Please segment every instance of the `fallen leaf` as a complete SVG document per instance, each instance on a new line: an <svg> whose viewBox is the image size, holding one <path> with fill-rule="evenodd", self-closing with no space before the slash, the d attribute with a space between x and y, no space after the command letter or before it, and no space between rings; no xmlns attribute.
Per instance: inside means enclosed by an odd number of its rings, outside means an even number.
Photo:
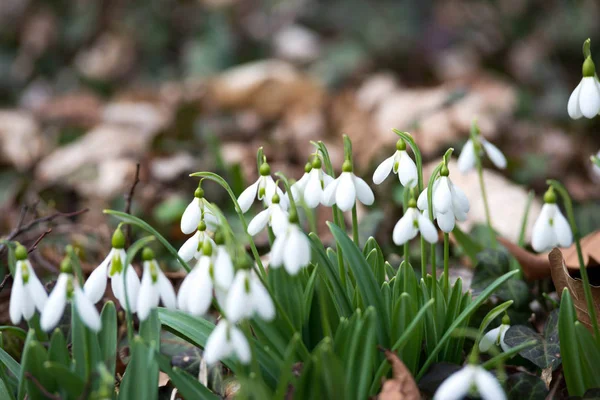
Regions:
<svg viewBox="0 0 600 400"><path fill-rule="evenodd" d="M591 330L591 320L588 312L583 283L580 279L576 279L571 276L565 264L565 260L561 251L557 247L549 253L548 259L550 263L552 279L558 293L561 293L565 287L570 291L576 311L578 320ZM590 285L596 314L597 318L600 317L600 287L596 286Z"/></svg>
<svg viewBox="0 0 600 400"><path fill-rule="evenodd" d="M388 361L392 366L392 379L388 379L383 383L381 392L378 396L378 399L383 400L417 400L421 398L419 390L412 375L405 365L394 352L385 349L385 355Z"/></svg>
<svg viewBox="0 0 600 400"><path fill-rule="evenodd" d="M165 373L161 371L159 372L158 387L162 387L167 386L167 385L170 381L170 380L169 376Z"/></svg>
<svg viewBox="0 0 600 400"><path fill-rule="evenodd" d="M41 134L39 125L30 113L11 110L2 110L0 113L0 162L6 162L15 167L17 170L22 171L32 166L44 152L46 148L46 142L44 138Z"/></svg>

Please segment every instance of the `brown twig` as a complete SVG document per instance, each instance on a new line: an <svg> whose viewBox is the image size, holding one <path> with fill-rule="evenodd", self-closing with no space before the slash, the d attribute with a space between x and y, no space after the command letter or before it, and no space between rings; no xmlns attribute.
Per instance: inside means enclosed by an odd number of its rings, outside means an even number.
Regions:
<svg viewBox="0 0 600 400"><path fill-rule="evenodd" d="M28 253L30 253L34 251L37 247L38 245L45 237L46 236L52 232L52 228L49 228L39 236L35 241L32 246L28 249Z"/></svg>
<svg viewBox="0 0 600 400"><path fill-rule="evenodd" d="M29 371L25 372L25 378L30 379L45 397L54 400L61 400L61 396L48 392L47 390Z"/></svg>
<svg viewBox="0 0 600 400"><path fill-rule="evenodd" d="M6 274L3 279L0 283L0 293L3 290L10 276L10 272Z"/></svg>
<svg viewBox="0 0 600 400"><path fill-rule="evenodd" d="M128 194L125 195L125 208L124 212L129 215L131 212L132 201L137 184L140 182L139 176L140 170L140 163L136 163L136 170L133 184L132 185ZM125 232L126 244L127 248L130 244L130 238L131 228L128 223L125 228Z"/></svg>

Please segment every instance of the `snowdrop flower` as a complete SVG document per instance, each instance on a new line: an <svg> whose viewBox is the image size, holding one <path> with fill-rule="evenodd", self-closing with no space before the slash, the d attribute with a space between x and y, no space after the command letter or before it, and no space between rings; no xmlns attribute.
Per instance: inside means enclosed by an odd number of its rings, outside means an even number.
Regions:
<svg viewBox="0 0 600 400"><path fill-rule="evenodd" d="M172 309L176 308L176 296L172 284L162 271L154 258L154 255L151 249L145 248L142 253L143 265L143 275L140 288L139 295L137 299L137 313L140 321L144 321L149 315L151 310L158 307L160 300L166 308Z"/></svg>
<svg viewBox="0 0 600 400"><path fill-rule="evenodd" d="M506 168L507 161L504 155L498 148L479 134L477 134L475 143L472 138L468 140L464 146L460 155L458 158L458 168L461 173L465 174L474 168L476 163L476 153L480 156L485 153L495 166L500 169Z"/></svg>
<svg viewBox="0 0 600 400"><path fill-rule="evenodd" d="M218 225L218 217L213 213L209 207L209 202L204 197L204 190L199 186L194 193L194 198L186 208L181 218L180 224L181 230L184 234L191 234L196 230L201 220L205 221L208 227L212 231L214 231Z"/></svg>
<svg viewBox="0 0 600 400"><path fill-rule="evenodd" d="M194 267L183 280L177 298L177 304L178 308L191 314L196 316L205 315L210 306L213 292L213 281L210 275L213 273L212 256L212 244L208 241L204 241L202 247L202 254Z"/></svg>
<svg viewBox="0 0 600 400"><path fill-rule="evenodd" d="M493 345L500 346L502 350L506 352L510 349L509 345L505 343L504 338L507 331L510 327L510 318L506 315L502 319L502 324L486 333L481 339L479 343L479 350L482 352L487 352Z"/></svg>
<svg viewBox="0 0 600 400"><path fill-rule="evenodd" d="M420 232L424 239L430 243L436 243L438 239L437 232L432 222L418 211L416 207L416 201L411 198L408 204L408 208L404 215L396 224L393 231L393 240L396 245L401 245L416 237L417 233Z"/></svg>
<svg viewBox="0 0 600 400"><path fill-rule="evenodd" d="M198 258L199 256L198 250L202 244L206 241L212 242L212 240L208 234L207 230L207 224L204 220L200 220L199 224L198 224L196 233L192 237L188 238L178 251L178 255L185 261L187 262L191 260L195 257Z"/></svg>
<svg viewBox="0 0 600 400"><path fill-rule="evenodd" d="M275 193L279 195L283 203L287 204L283 192L277 186L270 174L271 173L269 164L265 162L260 166L259 173L260 175L256 182L244 190L238 198L238 202L242 212L244 213L248 211L256 198L261 201L264 199L268 206Z"/></svg>
<svg viewBox="0 0 600 400"><path fill-rule="evenodd" d="M275 316L275 308L272 300L268 292L256 275L251 270L242 269L237 272L229 291L225 304L225 314L230 321L236 323L242 320L250 318L256 313L262 320L271 321Z"/></svg>
<svg viewBox="0 0 600 400"><path fill-rule="evenodd" d="M298 202L304 199L304 193L312 168L312 163L308 161L305 165L304 171L305 171L301 178L291 185L291 190L292 196L295 201Z"/></svg>
<svg viewBox="0 0 600 400"><path fill-rule="evenodd" d="M293 210L290 214L289 221L285 231L280 233L274 240L271 252L270 268L277 268L283 265L290 275L296 275L300 269L310 263L311 253L310 244L309 240L298 224L297 216Z"/></svg>
<svg viewBox="0 0 600 400"><path fill-rule="evenodd" d="M315 156L312 162L310 171L307 176L307 180L303 183L302 197L309 208L314 208L323 203L324 205L324 190L334 179L322 170L322 163L319 157Z"/></svg>
<svg viewBox="0 0 600 400"><path fill-rule="evenodd" d="M396 152L390 157L386 159L378 166L373 175L373 182L378 185L384 181L391 172L397 174L401 184L406 187L411 188L416 186L418 181L417 168L415 162L410 157L406 151L406 144L403 139L399 139L396 144Z"/></svg>
<svg viewBox="0 0 600 400"><path fill-rule="evenodd" d="M494 375L489 372L479 365L468 364L458 371L449 376L439 387L434 396L434 400L456 400L461 399L470 394L472 389L476 389L480 397L484 400L502 400L507 399L504 391Z"/></svg>
<svg viewBox="0 0 600 400"><path fill-rule="evenodd" d="M574 90L571 95L568 102L568 110L569 116L573 119L578 119L583 116L590 119L596 116L600 110L600 85L596 77L595 66L590 56L588 56L583 64L582 70L583 78Z"/></svg>
<svg viewBox="0 0 600 400"><path fill-rule="evenodd" d="M347 160L343 163L342 174L328 185L325 190L323 196L323 205L330 206L337 205L341 211L349 211L355 204L357 199L365 205L371 205L374 201L374 195L371 189L363 179L354 175L351 161Z"/></svg>
<svg viewBox="0 0 600 400"><path fill-rule="evenodd" d="M36 308L42 312L47 301L48 297L44 287L36 275L31 263L27 259L27 251L25 247L18 243L15 252L16 259L15 274L10 298L9 313L11 321L14 325L20 324L23 317L26 321L32 318Z"/></svg>
<svg viewBox="0 0 600 400"><path fill-rule="evenodd" d="M556 196L553 189L549 188L544 197L545 204L542 207L540 214L533 227L532 238L532 246L535 251L540 252L547 251L555 247L566 247L570 246L573 240L572 232L568 222L556 204Z"/></svg>
<svg viewBox="0 0 600 400"><path fill-rule="evenodd" d="M280 203L280 198L278 194L274 194L270 203L265 210L262 211L253 218L250 222L247 230L250 235L254 236L264 229L267 224L273 229L273 233L277 236L281 233L285 231L288 223L288 215L284 207L286 207Z"/></svg>
<svg viewBox="0 0 600 400"><path fill-rule="evenodd" d="M76 280L73 276L70 260L66 257L61 264L61 270L55 286L41 314L40 326L44 331L49 331L56 327L60 320L64 312L67 302L73 302L78 316L85 325L94 332L99 332L101 328L101 318L96 308L90 299L86 296Z"/></svg>
<svg viewBox="0 0 600 400"><path fill-rule="evenodd" d="M454 185L448 176L449 174L448 168L445 166L441 169L440 176L434 183L432 190L433 210L433 214L441 230L447 233L451 232L454 228L456 221L465 221L470 207L469 201L464 193L458 186ZM427 188L425 188L419 196L417 203L419 209L425 212L428 212Z"/></svg>
<svg viewBox="0 0 600 400"><path fill-rule="evenodd" d="M242 364L248 364L251 359L251 354L249 344L245 336L240 329L225 319L221 319L207 340L204 353L204 359L208 365L213 365L218 361L229 357L234 354Z"/></svg>
<svg viewBox="0 0 600 400"><path fill-rule="evenodd" d="M118 227L115 231L112 238L112 249L99 266L94 270L85 283L83 291L93 304L96 304L102 297L106 289L107 281L109 277L111 281L111 286L113 293L123 308L127 309L127 304L129 302L130 311L135 314L137 307L137 300L140 284L139 279L132 265L128 265L126 269L126 288L124 287L123 276L122 274L125 267L126 257L126 253L124 249L125 239L122 230ZM127 292L127 302L125 298L125 288Z"/></svg>

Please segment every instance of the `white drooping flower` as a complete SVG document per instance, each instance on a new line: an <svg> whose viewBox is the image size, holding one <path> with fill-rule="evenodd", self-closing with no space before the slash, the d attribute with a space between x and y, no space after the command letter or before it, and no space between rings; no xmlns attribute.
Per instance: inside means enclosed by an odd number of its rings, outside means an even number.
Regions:
<svg viewBox="0 0 600 400"><path fill-rule="evenodd" d="M392 156L386 159L378 166L373 175L373 182L378 185L384 181L391 172L397 174L401 184L407 188L411 188L416 186L418 182L418 177L416 164L408 154L406 150L406 143L400 138L396 144L396 151Z"/></svg>
<svg viewBox="0 0 600 400"><path fill-rule="evenodd" d="M257 276L252 272L248 270L239 270L236 274L226 299L225 304L225 314L230 321L236 323L242 320L250 318L256 314L262 319L268 321L272 320L275 316L275 307L269 293Z"/></svg>
<svg viewBox="0 0 600 400"><path fill-rule="evenodd" d="M199 186L194 193L194 198L186 208L181 218L180 224L181 230L185 234L191 234L196 230L201 220L205 222L209 230L214 231L218 225L218 217L211 211L209 202L204 197L204 190Z"/></svg>
<svg viewBox="0 0 600 400"><path fill-rule="evenodd" d="M305 166L305 171L301 178L292 184L290 188L294 201L299 202L304 199L304 193L312 168L311 162L308 162Z"/></svg>
<svg viewBox="0 0 600 400"><path fill-rule="evenodd" d="M504 391L495 376L480 366L476 365L468 364L458 371L449 376L438 388L434 396L434 400L456 400L461 399L470 394L472 390L476 390L479 396L484 400L505 400L506 396Z"/></svg>
<svg viewBox="0 0 600 400"><path fill-rule="evenodd" d="M541 211L533 227L532 238L532 246L535 251L540 252L547 251L555 247L567 247L571 245L573 240L572 232L568 222L560 210L556 203L556 197L552 189L549 189L544 196L545 203L542 207Z"/></svg>
<svg viewBox="0 0 600 400"><path fill-rule="evenodd" d="M327 206L333 206L334 204L342 211L348 211L352 209L357 200L366 205L371 205L374 201L374 195L371 189L363 179L354 175L352 171L352 165L348 160L344 162L341 175L326 186L323 196L323 204Z"/></svg>
<svg viewBox="0 0 600 400"><path fill-rule="evenodd" d="M414 238L420 232L424 239L430 243L436 243L438 239L437 231L432 222L418 211L414 200L409 203L409 207L403 216L396 224L393 231L393 240L396 245L401 245Z"/></svg>
<svg viewBox="0 0 600 400"><path fill-rule="evenodd" d="M39 312L43 312L48 296L44 287L36 275L31 263L27 259L27 251L24 246L18 244L15 251L16 260L15 273L10 299L9 312L11 322L15 325L19 324L23 318L27 320L31 319L37 307Z"/></svg>
<svg viewBox="0 0 600 400"><path fill-rule="evenodd" d="M212 239L209 235L207 231L207 225L202 219L198 225L198 228L195 234L186 240L186 242L182 245L178 251L178 255L185 261L187 262L191 260L195 257L198 258L200 255L198 251L202 244L207 241L212 244L214 243Z"/></svg>
<svg viewBox="0 0 600 400"><path fill-rule="evenodd" d="M245 336L240 329L225 319L221 319L208 338L206 344L204 354L204 359L208 365L213 365L218 361L229 357L235 355L242 364L248 364L251 359L251 354L249 344Z"/></svg>
<svg viewBox="0 0 600 400"><path fill-rule="evenodd" d="M590 119L595 117L600 111L600 86L595 73L595 67L591 57L588 56L584 62L582 70L583 78L574 90L571 95L568 102L568 114L573 119L578 119L583 116Z"/></svg>
<svg viewBox="0 0 600 400"><path fill-rule="evenodd" d="M432 190L433 215L436 220L441 230L447 233L451 232L454 228L456 221L465 221L470 207L469 201L464 193L458 186L454 185L448 176L441 175L434 183ZM418 208L428 214L428 209L427 188L425 188L418 197L417 204Z"/></svg>
<svg viewBox="0 0 600 400"><path fill-rule="evenodd" d="M99 332L101 328L101 317L91 300L85 295L78 282L74 278L70 266L67 261L66 268L64 262L61 266L61 272L44 308L41 314L40 326L45 331L49 331L56 327L62 316L68 302L74 303L77 314L85 326L95 332Z"/></svg>
<svg viewBox="0 0 600 400"><path fill-rule="evenodd" d="M299 272L301 268L306 266L310 263L311 255L310 241L296 222L290 222L284 232L275 237L271 251L270 268L276 268L283 265L286 271L291 275L295 275Z"/></svg>
<svg viewBox="0 0 600 400"><path fill-rule="evenodd" d="M149 315L152 309L158 307L160 300L166 308L175 309L177 305L176 296L174 289L170 281L165 275L154 258L153 252L149 248L145 248L142 254L143 264L143 274L138 298L137 299L137 314L140 321L144 321Z"/></svg>
<svg viewBox="0 0 600 400"><path fill-rule="evenodd" d="M285 205L280 204L280 200L279 195L276 194L266 208L255 216L249 223L247 231L250 235L254 236L264 229L267 224L272 228L273 232L276 236L285 231L288 224L288 214L285 208Z"/></svg>
<svg viewBox="0 0 600 400"><path fill-rule="evenodd" d="M244 213L248 211L256 198L260 201L264 200L268 206L276 192L279 196L283 205L287 206L287 201L281 189L277 185L270 175L270 166L265 161L261 166L259 171L260 175L257 181L244 190L240 195L238 199L238 203L242 212Z"/></svg>
<svg viewBox="0 0 600 400"><path fill-rule="evenodd" d="M193 269L187 275L184 279L180 287L177 297L177 304L178 308L191 314L196 316L200 316L206 314L210 308L213 291L213 282L210 275L211 263L212 265L211 255L202 254Z"/></svg>
<svg viewBox="0 0 600 400"><path fill-rule="evenodd" d="M310 167L312 168L300 179L307 179L297 186L295 190L292 187L292 194L297 202L300 198L304 199L305 204L310 208L315 208L320 204L324 204L324 193L325 189L334 179L322 170L322 164L320 158L315 157ZM293 195L295 191L297 195Z"/></svg>
<svg viewBox="0 0 600 400"><path fill-rule="evenodd" d="M474 168L476 163L476 148L479 149L480 156L485 153L495 166L500 169L506 168L507 160L501 151L494 145L478 134L477 139L478 143L476 145L471 138L466 142L458 159L458 168L461 173L465 174Z"/></svg>
<svg viewBox="0 0 600 400"><path fill-rule="evenodd" d="M503 320L502 324L486 333L481 339L479 343L479 350L482 352L487 352L493 345L500 346L502 350L506 352L511 348L504 340L505 335L510 327L510 322L504 323L508 321Z"/></svg>
<svg viewBox="0 0 600 400"><path fill-rule="evenodd" d="M83 290L86 296L95 304L100 301L105 292L107 283L107 278L111 279L111 287L114 295L124 309L127 309L127 302L125 296L125 290L127 293L127 297L131 313L135 313L137 309L137 300L139 291L140 283L139 279L132 265L125 266L127 256L124 248L125 238L120 228L117 228L112 239L112 248L106 257L98 267L94 270L85 283ZM124 284L123 273L126 269L126 281Z"/></svg>

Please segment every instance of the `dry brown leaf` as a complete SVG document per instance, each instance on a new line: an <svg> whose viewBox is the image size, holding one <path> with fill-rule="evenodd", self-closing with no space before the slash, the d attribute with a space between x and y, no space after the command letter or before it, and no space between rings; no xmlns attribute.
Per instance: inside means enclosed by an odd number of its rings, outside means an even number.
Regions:
<svg viewBox="0 0 600 400"><path fill-rule="evenodd" d="M421 398L419 390L413 376L404 364L395 353L389 350L385 350L385 355L388 361L392 366L392 379L386 380L383 384L382 389L378 396L378 400L418 400Z"/></svg>
<svg viewBox="0 0 600 400"><path fill-rule="evenodd" d="M548 259L549 253L534 254L504 238L500 237L497 240L519 261L526 279L531 280L536 280L545 278L551 275ZM600 231L596 231L588 235L581 239L582 252L584 260L584 264L588 268L600 267ZM569 247L561 251L564 258L564 264L569 271L576 271L580 269L576 248L574 244Z"/></svg>
<svg viewBox="0 0 600 400"><path fill-rule="evenodd" d="M562 252L557 247L549 253L548 259L550 263L552 279L558 293L562 293L564 287L568 288L573 300L577 315L579 321L591 329L591 320L587 309L587 305L584 292L583 282L579 279L575 279L570 275L565 263ZM596 315L600 318L600 287L591 285L591 289Z"/></svg>

